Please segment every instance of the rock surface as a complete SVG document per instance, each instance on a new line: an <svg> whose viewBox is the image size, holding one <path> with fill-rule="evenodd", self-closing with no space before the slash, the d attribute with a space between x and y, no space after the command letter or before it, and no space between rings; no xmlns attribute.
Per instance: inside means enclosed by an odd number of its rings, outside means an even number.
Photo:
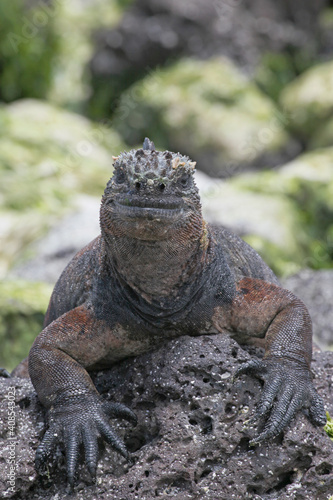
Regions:
<svg viewBox="0 0 333 500"><path fill-rule="evenodd" d="M134 465L128 464L108 447L103 451L98 470L97 485L92 485L85 466L81 467L72 499L149 500L156 498L227 500L250 498L255 499L326 500L333 489L333 444L324 431L312 426L301 413L283 434L266 445L250 448L249 440L254 431L251 427L242 432L242 427L251 414L260 392L261 382L244 376L232 384L232 373L250 355L225 335L193 337L183 337L163 345L156 351L117 364L111 371L95 373L94 380L99 390L106 395L131 406L138 415L139 423L135 429L122 422L115 423L115 428L124 438L134 457ZM0 474L1 494L3 498L28 499L44 499L67 498L62 453L59 449L52 459L58 467L49 466L49 473L38 478L33 468L33 453L43 429L41 408L29 382L16 379L0 380L2 413L0 438L5 451ZM4 464L9 455L8 424L7 415L10 387L16 388L15 405L17 447L16 452L16 493L11 494L7 484L8 472ZM328 411L333 412L333 397L331 383L333 372L333 354L316 352L313 367L316 386L326 402Z"/></svg>
<svg viewBox="0 0 333 500"><path fill-rule="evenodd" d="M305 269L295 276L291 276L283 281L283 286L291 291L305 302L308 308L313 322L314 340L321 348L333 348L333 270L331 269L314 271L309 269Z"/></svg>

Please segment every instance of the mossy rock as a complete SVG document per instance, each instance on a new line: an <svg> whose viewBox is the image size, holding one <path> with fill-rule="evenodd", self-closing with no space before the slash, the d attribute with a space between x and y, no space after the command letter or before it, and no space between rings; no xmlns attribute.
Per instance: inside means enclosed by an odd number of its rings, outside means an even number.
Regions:
<svg viewBox="0 0 333 500"><path fill-rule="evenodd" d="M234 184L240 186L246 186L246 188L256 192L264 192L270 194L285 194L293 198L298 201L299 192L305 185L309 186L314 185L316 189L326 186L329 187L333 181L333 171L332 167L333 159L333 147L331 148L323 148L308 152L301 155L277 169L255 173L244 174L233 180ZM331 202L327 197L326 202Z"/></svg>
<svg viewBox="0 0 333 500"><path fill-rule="evenodd" d="M252 164L264 155L275 153L285 147L288 142L288 136L285 132L283 121L272 101L262 93L227 59L220 58L207 61L184 59L167 68L154 71L123 94L114 118L114 124L126 141L132 144L139 143L145 134L155 141L159 149L169 149L188 154L198 162L198 167L209 174L228 176L233 174L238 169Z"/></svg>
<svg viewBox="0 0 333 500"><path fill-rule="evenodd" d="M0 282L0 336L2 348L0 356L0 366L4 367L8 370L12 370L19 362L27 356L30 348L35 338L42 329L43 321L44 317L52 290L52 287L43 283L39 283L20 281L4 281Z"/></svg>
<svg viewBox="0 0 333 500"><path fill-rule="evenodd" d="M321 127L324 121L331 117L333 109L333 95L332 91L333 85L333 62L330 61L313 66L287 85L281 94L280 102L288 118L290 127L299 134L302 138L307 140L317 133L318 127Z"/></svg>
<svg viewBox="0 0 333 500"><path fill-rule="evenodd" d="M117 133L106 126L93 123L81 116L61 109L41 101L33 100L22 100L0 109L0 129L3 133L0 139L0 170L6 180L1 187L1 205L7 208L20 210L24 209L49 207L51 211L59 207L52 207L52 203L61 206L72 192L88 192L92 194L100 194L112 172L112 154L116 155L126 148Z"/></svg>
<svg viewBox="0 0 333 500"><path fill-rule="evenodd" d="M275 171L269 171L258 174L245 174L233 180L234 185L240 188L249 190L255 193L271 196L283 195L293 203L298 215L299 223L295 230L295 236L299 241L304 251L303 255L299 255L299 263L301 267L310 267L316 269L333 267L333 148L326 148L306 153Z"/></svg>
<svg viewBox="0 0 333 500"><path fill-rule="evenodd" d="M305 256L302 241L306 235L301 235L301 221L297 208L294 203L282 194L270 195L260 192L255 193L248 189L245 183L240 187L232 179L224 181L216 180L210 182L207 187L202 189L202 200L204 215L211 222L222 224L238 234L254 248L255 248L262 257L278 276L287 276L300 270L302 260ZM198 179L201 180L202 173Z"/></svg>
<svg viewBox="0 0 333 500"><path fill-rule="evenodd" d="M35 239L70 209L74 195L83 193L101 196L106 184L112 173L112 155L117 155L126 148L119 136L112 128L101 124L95 124L80 115L66 111L42 101L25 99L0 108L0 172L2 179L0 187L0 210L2 218L0 225L1 244L0 249L0 272L6 270L24 249L27 243Z"/></svg>

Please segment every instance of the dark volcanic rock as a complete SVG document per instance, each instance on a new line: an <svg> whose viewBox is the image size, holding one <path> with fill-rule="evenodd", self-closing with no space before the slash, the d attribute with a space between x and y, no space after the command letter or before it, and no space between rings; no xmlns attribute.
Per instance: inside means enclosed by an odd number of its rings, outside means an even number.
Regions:
<svg viewBox="0 0 333 500"><path fill-rule="evenodd" d="M314 428L301 413L283 435L263 446L249 447L249 441L254 429L241 430L252 411L260 393L261 382L244 376L232 384L232 374L241 363L249 358L249 354L225 335L183 337L161 346L159 350L120 363L111 370L94 374L94 381L104 395L131 406L137 414L139 423L136 428L122 422L115 422L116 431L123 436L134 457L134 464L128 464L108 447L103 450L98 469L97 485L92 485L85 466L81 466L77 483L72 499L148 500L156 498L228 500L249 498L258 499L327 499L333 488L333 444L322 429ZM51 481L47 475L37 478L33 469L32 451L36 446L42 426L35 424L42 419L42 412L29 383L16 379L9 380L3 379L1 383L3 413L1 437L3 447L7 445L6 395L11 385L16 387L17 478L16 483L18 492L14 499L33 498L47 499L67 497L62 454L59 449L53 460L59 465L49 469ZM331 380L333 373L333 353L316 353L313 368L317 388L326 401L328 410L333 411ZM6 484L6 469L3 465L0 473L3 496Z"/></svg>
<svg viewBox="0 0 333 500"><path fill-rule="evenodd" d="M34 458L36 446L38 445L40 432L44 427L42 416L42 408L38 401L30 380L14 378L8 379L4 378L0 378L0 427L1 425L0 436L1 455L0 462L0 498L13 498L18 491L21 499L34 483L36 479L37 475L34 469ZM14 474L12 469L13 466L17 467ZM10 483L13 479L14 484ZM14 409L14 415L11 413Z"/></svg>
<svg viewBox="0 0 333 500"><path fill-rule="evenodd" d="M318 23L318 15L323 8L329 4L328 0L306 1L299 0L295 1L253 0L249 1L229 0L137 0L125 14L118 27L99 33L96 38L96 51L90 65L94 92L93 103L107 114L122 90L156 66L184 55L205 59L215 55L227 56L241 66L251 70L256 66L263 52L269 51L278 52L285 50L304 49L310 54L315 52L319 44Z"/></svg>

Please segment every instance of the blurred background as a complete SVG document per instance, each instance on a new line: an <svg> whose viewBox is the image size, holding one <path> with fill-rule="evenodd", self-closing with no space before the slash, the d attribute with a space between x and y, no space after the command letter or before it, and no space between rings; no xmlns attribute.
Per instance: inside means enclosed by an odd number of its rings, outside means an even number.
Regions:
<svg viewBox="0 0 333 500"><path fill-rule="evenodd" d="M73 254L99 233L98 214L101 194L112 172L112 156L123 150L140 146L145 136L153 140L158 148L179 151L197 161L197 182L200 189L206 218L229 227L256 248L286 286L304 299L312 314L317 344L328 350L333 342L333 1L319 0L118 0L0 0L0 336L1 344L0 365L10 369L26 356L35 336L39 333L53 284Z"/></svg>

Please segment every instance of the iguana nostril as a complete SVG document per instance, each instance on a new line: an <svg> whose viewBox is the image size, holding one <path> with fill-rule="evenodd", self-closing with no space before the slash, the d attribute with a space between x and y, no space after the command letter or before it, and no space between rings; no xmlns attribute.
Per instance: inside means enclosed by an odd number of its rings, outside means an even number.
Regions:
<svg viewBox="0 0 333 500"><path fill-rule="evenodd" d="M166 184L163 183L159 184L159 187L162 192L165 188L165 185Z"/></svg>
<svg viewBox="0 0 333 500"><path fill-rule="evenodd" d="M141 183L140 182L136 182L135 184L135 188L138 189L140 189L141 185Z"/></svg>

